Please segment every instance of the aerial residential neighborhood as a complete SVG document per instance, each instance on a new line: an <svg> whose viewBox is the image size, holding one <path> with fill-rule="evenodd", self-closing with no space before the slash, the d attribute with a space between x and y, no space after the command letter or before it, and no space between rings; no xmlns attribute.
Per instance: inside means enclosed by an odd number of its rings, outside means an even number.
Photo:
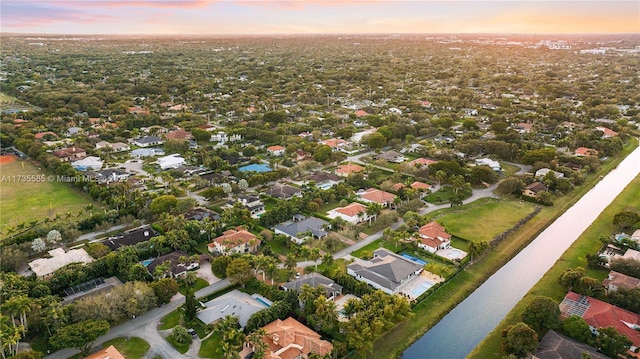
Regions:
<svg viewBox="0 0 640 359"><path fill-rule="evenodd" d="M9 21L3 26L0 71L0 338L2 358L257 358L528 358L589 357L640 358L640 216L637 156L640 131L640 41L636 34L522 35L400 33L232 36L194 35L98 35L92 30L81 35L25 34ZM550 244L560 253L526 289L507 280L485 295L498 304L509 291L524 290L520 298L505 306L495 329L459 327L455 346L430 337L432 328L492 278L498 270L544 239L545 229L564 221L566 230ZM542 249L525 259L544 266L552 251ZM464 323L483 322L491 312L476 308ZM237 7L236 2L194 4L195 8ZM157 3L157 10L185 6L186 2ZM2 8L21 20L15 1ZM515 268L514 282L535 276ZM45 8L26 2L33 16ZM114 14L133 5L113 3ZM140 14L151 4L139 2ZM314 5L300 2L300 11Z"/></svg>

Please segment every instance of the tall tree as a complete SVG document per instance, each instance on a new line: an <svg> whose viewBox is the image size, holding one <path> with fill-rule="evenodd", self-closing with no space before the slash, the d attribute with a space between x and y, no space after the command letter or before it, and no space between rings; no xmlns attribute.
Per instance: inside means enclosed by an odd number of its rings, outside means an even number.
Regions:
<svg viewBox="0 0 640 359"><path fill-rule="evenodd" d="M560 310L558 304L549 297L537 296L533 300L525 309L521 316L522 321L541 334L547 330L557 328L560 322Z"/></svg>
<svg viewBox="0 0 640 359"><path fill-rule="evenodd" d="M502 344L503 349L509 354L513 354L520 358L526 357L529 353L534 353L538 346L538 337L535 331L526 324L521 322L517 323L517 324L508 326L507 328L503 330L502 335L503 339Z"/></svg>
<svg viewBox="0 0 640 359"><path fill-rule="evenodd" d="M184 313L184 317L187 322L191 322L195 318L198 307L197 301L195 297L194 292L192 288L188 288L185 297L185 302L183 306Z"/></svg>
<svg viewBox="0 0 640 359"><path fill-rule="evenodd" d="M99 337L107 333L110 328L109 323L105 320L96 321L88 320L74 324L73 324L60 328L54 336L50 338L50 343L57 348L76 348L82 352L85 356L89 354L89 351L94 341Z"/></svg>

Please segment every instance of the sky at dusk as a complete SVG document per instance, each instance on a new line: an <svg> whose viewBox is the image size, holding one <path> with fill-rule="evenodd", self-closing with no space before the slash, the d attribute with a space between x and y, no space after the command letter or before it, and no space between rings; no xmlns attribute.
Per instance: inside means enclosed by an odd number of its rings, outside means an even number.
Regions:
<svg viewBox="0 0 640 359"><path fill-rule="evenodd" d="M256 0L250 1L218 0L1 0L0 5L1 32L60 34L274 34L297 33L305 34L320 33L532 33L536 34L559 33L640 33L640 1L519 1L515 0L489 1L378 1L359 0L347 1L302 0L280 1Z"/></svg>

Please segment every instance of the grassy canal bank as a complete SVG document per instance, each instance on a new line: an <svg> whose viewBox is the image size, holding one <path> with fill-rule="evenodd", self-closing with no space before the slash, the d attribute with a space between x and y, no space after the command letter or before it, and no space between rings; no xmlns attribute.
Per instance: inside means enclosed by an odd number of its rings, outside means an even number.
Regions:
<svg viewBox="0 0 640 359"><path fill-rule="evenodd" d="M613 169L630 153L638 146L638 142L634 140L626 144L623 151L619 156L604 164L597 171L586 178L585 183L568 194L554 199L554 206L544 208L541 212L525 225L521 227L506 239L495 246L480 259L451 279L413 308L415 316L409 320L403 322L389 331L379 340L375 344L373 351L376 358L397 358L407 348L478 287L494 273L530 243L541 232L587 192L605 175Z"/></svg>

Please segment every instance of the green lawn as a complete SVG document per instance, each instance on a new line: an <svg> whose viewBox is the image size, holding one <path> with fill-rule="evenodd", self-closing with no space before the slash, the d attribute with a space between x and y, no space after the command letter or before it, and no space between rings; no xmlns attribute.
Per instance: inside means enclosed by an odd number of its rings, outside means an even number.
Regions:
<svg viewBox="0 0 640 359"><path fill-rule="evenodd" d="M207 281L201 278L197 278L196 281L192 287L191 288L195 291L193 292L198 291L198 290L208 286L209 285ZM185 285L180 285L179 290L180 294L186 295L186 291L187 289Z"/></svg>
<svg viewBox="0 0 640 359"><path fill-rule="evenodd" d="M508 176L513 175L520 170L520 167L502 162L500 162L502 168L505 175Z"/></svg>
<svg viewBox="0 0 640 359"><path fill-rule="evenodd" d="M103 347L105 348L112 345L127 359L141 359L146 353L149 349L150 345L144 340L140 338L136 337L131 337L127 338L116 338L103 343Z"/></svg>
<svg viewBox="0 0 640 359"><path fill-rule="evenodd" d="M189 350L190 344L186 343L178 343L178 342L174 340L173 335L169 335L166 339L176 350L182 354L186 353Z"/></svg>
<svg viewBox="0 0 640 359"><path fill-rule="evenodd" d="M586 255L596 253L602 245L599 239L601 235L607 235L615 232L615 228L612 223L613 215L629 207L637 207L640 196L640 176L637 176L632 182L600 215L560 258L556 263L513 309L493 332L489 334L469 356L471 358L501 358L506 354L500 349L501 339L501 330L508 325L518 322L521 315L528 303L536 296L547 296L552 298L559 304L567 291L557 280L565 270L580 267L587 268ZM586 275L602 280L608 274L607 270L588 269Z"/></svg>
<svg viewBox="0 0 640 359"><path fill-rule="evenodd" d="M498 234L512 227L519 221L534 210L535 205L531 203L505 199L499 200L486 198L458 207L442 210L443 216L436 220L443 225L449 233L461 238L476 242L485 241L489 242ZM435 217L432 213L430 217Z"/></svg>
<svg viewBox="0 0 640 359"><path fill-rule="evenodd" d="M45 176L45 182L37 182L13 181L5 180L0 187L0 227L15 226L20 223L35 220L42 220L47 217L53 218L58 212L64 219L67 212L71 212L75 216L79 211L84 210L88 204L93 204L97 208L101 207L99 203L93 202L87 194L73 187L70 183L58 182L55 175L51 181L51 173L40 169L35 162L18 159L14 162L0 165L0 175L6 179L13 176L32 175Z"/></svg>
<svg viewBox="0 0 640 359"><path fill-rule="evenodd" d="M164 330L171 329L180 323L181 316L180 309L175 309L177 310L173 311L165 316L160 322L159 330Z"/></svg>
<svg viewBox="0 0 640 359"><path fill-rule="evenodd" d="M443 186L437 191L428 195L425 199L428 202L435 204L447 203L455 195L451 186ZM471 196L471 193L462 190L458 193L465 199Z"/></svg>
<svg viewBox="0 0 640 359"><path fill-rule="evenodd" d="M222 358L223 354L221 350L222 338L221 333L214 333L206 339L201 342L201 346L198 355L203 358L208 358L215 359Z"/></svg>

